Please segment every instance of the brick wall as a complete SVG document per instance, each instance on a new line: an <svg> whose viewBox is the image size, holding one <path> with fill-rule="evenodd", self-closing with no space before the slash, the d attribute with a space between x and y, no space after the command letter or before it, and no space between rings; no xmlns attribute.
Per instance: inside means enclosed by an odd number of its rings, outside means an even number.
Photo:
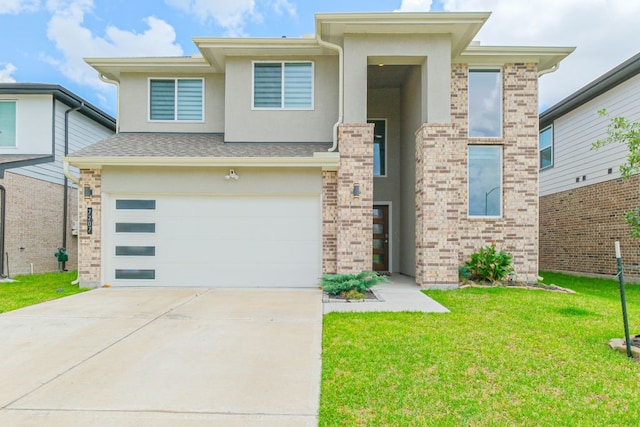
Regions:
<svg viewBox="0 0 640 427"><path fill-rule="evenodd" d="M101 218L102 214L101 193L101 171L92 169L82 169L80 172L80 191L79 198L80 212L81 216L79 226L79 237L80 241L79 264L78 268L80 284L83 287L97 287L101 285L101 246L102 242L101 233ZM87 234L87 229L88 223L87 214L89 206L92 210L92 234ZM86 199L83 194L83 188L86 186L91 187L93 195Z"/></svg>
<svg viewBox="0 0 640 427"><path fill-rule="evenodd" d="M322 183L323 187L322 194L322 218L323 222L322 226L323 242L323 261L322 270L323 274L335 274L337 271L337 190L338 176L336 171L322 171Z"/></svg>
<svg viewBox="0 0 640 427"><path fill-rule="evenodd" d="M416 189L417 193L416 256L416 281L422 286L448 287L457 285L457 267L468 260L469 255L480 247L493 242L513 255L516 272L521 280L532 281L537 280L538 258L538 161L537 72L535 64L508 64L503 67L503 137L492 139L468 139L467 94L468 66L461 64L452 67L452 125L424 124L416 134ZM467 146L473 144L490 144L503 146L503 217L494 219L468 218L467 205Z"/></svg>
<svg viewBox="0 0 640 427"><path fill-rule="evenodd" d="M339 129L340 164L337 176L337 220L336 224L337 240L337 273L355 273L371 270L372 264L373 158L373 124L362 124L341 124ZM359 185L361 195L357 198L353 196L353 189L355 184Z"/></svg>
<svg viewBox="0 0 640 427"><path fill-rule="evenodd" d="M614 246L616 240L620 241L624 265L640 264L640 241L630 237L631 228L624 222L624 213L640 206L640 176L637 175L628 180L617 179L541 197L540 202L540 266L541 270L564 271L598 274L616 274L616 264ZM625 270L625 276L640 278L640 272L636 270Z"/></svg>
<svg viewBox="0 0 640 427"><path fill-rule="evenodd" d="M34 273L57 271L58 264L54 254L62 244L63 210L63 186L7 171L0 183L6 190L5 254L3 254L5 265L4 271L12 276L30 273L32 263ZM77 237L71 235L71 221L77 219L77 191L69 187L68 198L67 248L70 260L65 264L68 270L77 269Z"/></svg>

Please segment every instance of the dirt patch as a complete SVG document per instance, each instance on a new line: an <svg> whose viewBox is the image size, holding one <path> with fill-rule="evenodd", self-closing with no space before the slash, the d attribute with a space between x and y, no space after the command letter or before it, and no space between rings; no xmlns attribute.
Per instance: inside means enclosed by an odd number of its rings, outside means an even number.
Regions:
<svg viewBox="0 0 640 427"><path fill-rule="evenodd" d="M460 283L460 288L466 288L470 287L483 288L499 287L512 288L517 288L533 290L543 290L547 291L571 294L575 294L575 291L552 284L529 283L516 281L498 282L491 283L487 282L480 283L472 281L469 281L464 283Z"/></svg>

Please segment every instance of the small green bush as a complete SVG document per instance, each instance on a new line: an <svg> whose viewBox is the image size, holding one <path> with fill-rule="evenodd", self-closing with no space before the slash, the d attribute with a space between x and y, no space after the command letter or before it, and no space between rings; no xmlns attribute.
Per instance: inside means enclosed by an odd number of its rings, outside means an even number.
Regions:
<svg viewBox="0 0 640 427"><path fill-rule="evenodd" d="M470 270L468 266L465 264L466 265L459 266L458 270L459 276L459 280L464 283L468 282L471 278L472 275Z"/></svg>
<svg viewBox="0 0 640 427"><path fill-rule="evenodd" d="M376 273L377 272L368 271L357 274L347 274L325 275L322 277L321 284L322 289L326 292L333 295L338 295L342 293L347 293L351 291L355 291L361 294L365 293L367 289L379 283L387 280L385 276L381 276Z"/></svg>
<svg viewBox="0 0 640 427"><path fill-rule="evenodd" d="M494 282L504 280L513 270L511 256L503 250L498 252L494 243L481 248L476 252L471 255L471 259L465 265L470 272L473 279L481 281Z"/></svg>

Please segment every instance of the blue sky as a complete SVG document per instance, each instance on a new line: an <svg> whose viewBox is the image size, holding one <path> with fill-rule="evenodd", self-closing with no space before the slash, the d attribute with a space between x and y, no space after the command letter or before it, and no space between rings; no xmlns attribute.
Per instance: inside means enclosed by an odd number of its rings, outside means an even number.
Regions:
<svg viewBox="0 0 640 427"><path fill-rule="evenodd" d="M576 51L562 63L559 71L542 77L540 81L540 99L543 108L551 105L638 52L636 17L640 15L640 2L625 0L327 0L320 1L300 0L0 0L0 81L35 82L60 84L111 114L115 113L115 88L99 81L96 73L82 61L83 57L142 56L171 56L196 54L197 50L191 40L195 36L295 37L315 31L313 14L317 12L390 11L493 11L492 16L477 37L484 45L502 45L577 46Z"/></svg>

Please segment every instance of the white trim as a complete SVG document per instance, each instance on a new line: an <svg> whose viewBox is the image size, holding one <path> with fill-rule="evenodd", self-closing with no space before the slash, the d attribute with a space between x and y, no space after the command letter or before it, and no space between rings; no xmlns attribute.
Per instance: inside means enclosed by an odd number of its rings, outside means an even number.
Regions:
<svg viewBox="0 0 640 427"><path fill-rule="evenodd" d="M554 167L554 144L555 140L554 136L554 128L553 123L539 131L538 149L538 153L539 169L540 171L549 169ZM540 136L543 132L547 130L547 129L551 129L551 143L550 147L546 147L545 149L550 148L551 150L551 164L547 166L543 167L542 166L540 161L542 149L540 147Z"/></svg>
<svg viewBox="0 0 640 427"><path fill-rule="evenodd" d="M393 214L393 210L392 208L393 202L389 201L374 201L372 206L380 205L384 206L388 206L388 244L389 242L388 249L389 247L388 254L388 272L393 274Z"/></svg>
<svg viewBox="0 0 640 427"><path fill-rule="evenodd" d="M467 198L466 202L467 214L467 219L473 220L478 219L482 220L489 219L500 219L503 217L504 191L503 168L504 169L503 157L504 146L500 144L467 144L467 169L466 173L467 179ZM471 147L499 147L500 161L500 211L499 215L470 215L469 197L470 193L469 188L470 184L469 173L469 162L470 160L469 151Z"/></svg>
<svg viewBox="0 0 640 427"><path fill-rule="evenodd" d="M502 66L489 66L485 65L481 66L474 66L470 65L468 69L467 78L467 135L468 139L475 140L502 139L504 136L504 122L503 124L504 116L504 74ZM500 84L500 92L499 96L500 104L499 113L500 133L496 136L470 136L470 120L471 116L470 111L470 83L469 85L470 76L473 71L495 71L499 72L500 76L499 80Z"/></svg>
<svg viewBox="0 0 640 427"><path fill-rule="evenodd" d="M205 77L161 77L155 76L153 77L148 77L147 90L147 121L151 123L205 123ZM198 80L202 81L202 91L201 95L202 107L202 120L178 120L178 80ZM150 84L152 80L172 80L175 82L174 87L174 120L155 120L151 118L151 89Z"/></svg>
<svg viewBox="0 0 640 427"><path fill-rule="evenodd" d="M388 118L367 118L367 122L376 120L385 122L385 133L384 138L385 148L384 146L385 152L384 164L385 166L385 173L380 175L374 175L374 178L384 178L388 177L388 145L389 147L388 140ZM374 129L374 143L375 141L375 127Z"/></svg>
<svg viewBox="0 0 640 427"><path fill-rule="evenodd" d="M251 64L251 111L315 111L315 61L306 59L304 60L253 60ZM285 63L309 63L311 66L311 107L305 108L290 108L285 107ZM281 107L255 107L255 64L262 63L281 64Z"/></svg>

